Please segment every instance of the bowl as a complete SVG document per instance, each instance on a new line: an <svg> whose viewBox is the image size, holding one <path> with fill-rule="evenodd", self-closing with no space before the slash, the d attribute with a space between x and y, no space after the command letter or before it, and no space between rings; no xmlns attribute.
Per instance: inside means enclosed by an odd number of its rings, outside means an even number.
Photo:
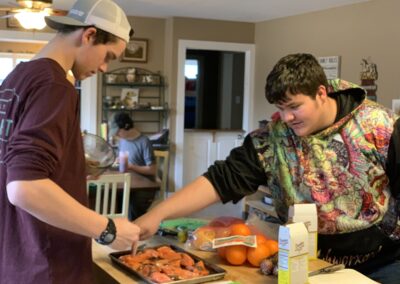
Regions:
<svg viewBox="0 0 400 284"><path fill-rule="evenodd" d="M105 140L101 137L93 134L87 133L83 133L82 137L86 162L86 174L88 175L97 176L101 175L105 171L112 166L116 159L116 156L113 147Z"/></svg>

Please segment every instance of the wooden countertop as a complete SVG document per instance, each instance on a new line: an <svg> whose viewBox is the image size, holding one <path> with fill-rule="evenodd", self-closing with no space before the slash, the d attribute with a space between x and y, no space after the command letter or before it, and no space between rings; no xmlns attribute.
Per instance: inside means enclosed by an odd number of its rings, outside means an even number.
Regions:
<svg viewBox="0 0 400 284"><path fill-rule="evenodd" d="M113 250L105 246L100 245L93 241L92 250L94 267L98 282L99 283L146 283L138 278L133 275L127 273L112 263L109 255ZM215 264L226 270L227 274L223 280L228 281L226 280L236 281L241 283L264 284L277 284L277 277L265 276L259 273L259 269L249 265L237 266L228 265L215 254L217 253L194 250L187 250L190 252L202 258L207 261ZM147 246L156 246L162 244L170 244L177 245L182 247L184 245L177 243L175 239L165 237L155 236L153 238L145 242ZM310 261L310 269L311 271L330 265L327 262L320 260ZM219 281L213 282L218 283Z"/></svg>
<svg viewBox="0 0 400 284"><path fill-rule="evenodd" d="M151 190L159 190L160 188L160 183L151 179L147 177L132 171L130 171L126 173L129 173L131 177L131 190L144 190L142 189ZM111 169L104 172L104 175L120 174L120 172L116 169Z"/></svg>

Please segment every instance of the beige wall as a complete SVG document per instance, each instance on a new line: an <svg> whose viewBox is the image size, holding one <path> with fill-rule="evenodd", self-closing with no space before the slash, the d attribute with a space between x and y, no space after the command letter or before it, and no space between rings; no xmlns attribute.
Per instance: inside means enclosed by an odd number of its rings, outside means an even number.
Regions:
<svg viewBox="0 0 400 284"><path fill-rule="evenodd" d="M256 100L254 121L269 117L275 109L268 105L264 97L264 86L266 76L278 59L287 54L298 52L309 52L317 56L326 56L337 55L341 56L341 78L360 84L361 59L370 57L373 62L377 64L378 76L376 83L378 87L377 93L378 101L386 106L391 108L391 99L400 98L400 85L398 85L400 74L399 68L400 64L400 18L397 13L400 9L400 0L374 0L369 2L281 19L259 23L256 24L255 40L257 53L256 57L255 84Z"/></svg>
<svg viewBox="0 0 400 284"><path fill-rule="evenodd" d="M164 49L165 35L164 31L165 23L165 19L156 18L134 17L129 17L129 20L134 30L133 38L140 38L148 40L148 60L146 63L113 61L109 66L109 70L111 70L122 67L128 67L132 66L147 69L154 72L159 71L163 73L164 67Z"/></svg>

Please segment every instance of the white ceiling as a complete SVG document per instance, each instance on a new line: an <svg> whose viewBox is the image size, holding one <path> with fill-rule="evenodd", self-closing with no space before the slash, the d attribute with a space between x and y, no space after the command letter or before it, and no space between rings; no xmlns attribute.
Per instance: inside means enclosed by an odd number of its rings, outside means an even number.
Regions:
<svg viewBox="0 0 400 284"><path fill-rule="evenodd" d="M115 0L125 11L129 15L133 16L156 17L166 18L171 17L184 17L210 19L228 20L250 22L257 22L316 11L362 2L366 2L371 0ZM70 9L75 0L53 0L53 8L68 10ZM8 5L16 0L0 0L0 5Z"/></svg>

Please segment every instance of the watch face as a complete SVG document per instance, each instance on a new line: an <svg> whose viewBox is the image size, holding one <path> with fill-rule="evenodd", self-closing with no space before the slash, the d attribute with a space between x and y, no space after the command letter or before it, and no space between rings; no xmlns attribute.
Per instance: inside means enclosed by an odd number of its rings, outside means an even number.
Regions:
<svg viewBox="0 0 400 284"><path fill-rule="evenodd" d="M108 233L104 236L104 242L109 243L110 243L114 240L115 236L114 234Z"/></svg>

